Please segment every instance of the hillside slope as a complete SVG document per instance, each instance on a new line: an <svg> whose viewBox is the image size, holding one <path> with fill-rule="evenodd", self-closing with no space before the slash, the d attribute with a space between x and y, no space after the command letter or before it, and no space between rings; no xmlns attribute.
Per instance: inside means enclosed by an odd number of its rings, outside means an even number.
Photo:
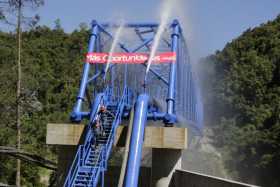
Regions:
<svg viewBox="0 0 280 187"><path fill-rule="evenodd" d="M204 94L207 120L207 124L213 128L215 132L214 138L216 147L222 150L224 159L227 167L235 177L242 181L267 186L280 186L279 172L280 168L280 16L274 20L253 29L249 29L238 38L227 44L222 51L217 51L215 55L210 56L204 59L200 64Z"/></svg>

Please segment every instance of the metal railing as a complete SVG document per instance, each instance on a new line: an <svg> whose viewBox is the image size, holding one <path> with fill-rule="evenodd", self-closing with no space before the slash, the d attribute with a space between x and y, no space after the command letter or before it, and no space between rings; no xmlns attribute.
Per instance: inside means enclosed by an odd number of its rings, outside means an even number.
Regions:
<svg viewBox="0 0 280 187"><path fill-rule="evenodd" d="M100 173L105 171L107 167L107 162L109 158L111 152L116 130L120 123L122 118L123 112L125 107L130 106L132 102L132 95L128 88L124 88L122 97L117 96L113 95L112 88L107 87L103 93L96 99L93 107L92 108L91 115L94 116L90 121L87 127L86 135L85 139L84 144L79 146L75 157L66 179L64 186L67 187L73 186L73 184L78 174L79 168L85 167L89 169L90 175L90 181L92 181L92 185L95 186L97 185ZM90 166L86 166L86 163L89 158L92 149L92 145L94 142L94 135L93 126L96 115L98 115L99 106L102 105L108 106L112 101L117 102L117 108L116 113L114 119L112 123L112 127L107 140L106 144L100 148L97 159L94 164L95 165Z"/></svg>
<svg viewBox="0 0 280 187"><path fill-rule="evenodd" d="M81 150L83 146L81 144L78 148L78 149L73 162L69 171L64 185L65 187L72 186L74 179L73 175L74 176L76 176L78 171L79 165L81 165L81 159L82 161L81 153L82 151Z"/></svg>
<svg viewBox="0 0 280 187"><path fill-rule="evenodd" d="M99 159L98 158L98 163L100 164L95 174L91 176L91 178L90 180L94 183L91 185L95 186L97 185L100 173L101 172L105 172L105 171L107 167L107 163L112 149L113 141L114 143L115 133L117 128L121 122L122 117L125 106L129 105L131 103L127 103L133 100L128 99L130 94L129 89L125 87L123 93L123 95L118 102L118 105L115 117L113 122L112 123L112 128L109 135L108 140L105 145L106 146L103 146L99 154L99 158L103 158L99 161Z"/></svg>

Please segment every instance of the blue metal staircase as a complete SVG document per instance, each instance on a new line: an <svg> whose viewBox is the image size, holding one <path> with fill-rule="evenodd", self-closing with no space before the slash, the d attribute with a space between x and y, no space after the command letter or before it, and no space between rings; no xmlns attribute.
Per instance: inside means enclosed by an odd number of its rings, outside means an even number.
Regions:
<svg viewBox="0 0 280 187"><path fill-rule="evenodd" d="M98 94L92 107L93 107L89 124L87 128L85 140L83 144L79 146L74 160L65 182L64 187L82 187L97 186L98 180L101 176L101 183L104 183L104 173L107 168L107 163L111 152L116 130L120 123L125 108L130 106L131 98L130 91L125 87L122 98L115 98L111 93L111 89L107 88L104 94ZM93 123L94 125L94 119L96 119L97 115L102 115L102 123L104 130L105 134L101 136L94 134ZM98 113L99 107L102 105L106 106L108 113L100 114Z"/></svg>

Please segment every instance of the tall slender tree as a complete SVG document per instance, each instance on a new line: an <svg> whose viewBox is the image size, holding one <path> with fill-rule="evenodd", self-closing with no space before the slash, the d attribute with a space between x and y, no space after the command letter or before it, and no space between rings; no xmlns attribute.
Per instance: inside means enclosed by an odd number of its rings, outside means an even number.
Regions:
<svg viewBox="0 0 280 187"><path fill-rule="evenodd" d="M18 9L17 16L17 50L18 48L17 55L17 94L16 92L17 100L17 112L16 116L17 130L17 149L20 150L21 148L21 103L20 99L21 91L21 28L22 8L22 1L20 0L17 1L18 5L17 11ZM17 159L17 165L16 182L16 186L19 187L21 186L20 178L21 174L21 163L20 159Z"/></svg>
<svg viewBox="0 0 280 187"><path fill-rule="evenodd" d="M20 150L21 148L21 107L21 91L22 73L21 67L22 35L22 27L23 23L27 24L32 26L33 25L37 23L39 19L39 16L37 15L32 18L28 17L24 17L23 12L23 8L26 7L37 8L42 5L43 5L44 1L42 0L2 0L4 1L0 1L0 20L5 21L5 23L7 23L16 27L17 53L17 80L16 97L17 97L16 101L17 101L16 105L17 107L16 112L17 142L17 149ZM17 164L16 169L17 167L16 178L16 186L19 187L21 186L21 163L20 159L17 159ZM16 24L12 23L13 22L9 20L12 19L14 11L15 12L17 12L16 20Z"/></svg>

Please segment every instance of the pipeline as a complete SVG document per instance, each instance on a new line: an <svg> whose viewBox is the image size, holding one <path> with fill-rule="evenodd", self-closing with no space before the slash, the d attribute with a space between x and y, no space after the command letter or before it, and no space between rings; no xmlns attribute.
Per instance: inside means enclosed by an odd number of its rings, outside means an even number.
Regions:
<svg viewBox="0 0 280 187"><path fill-rule="evenodd" d="M125 187L137 187L138 185L139 169L140 171L141 162L142 148L144 136L144 132L147 119L147 115L148 107L149 96L145 94L143 94L138 97L135 110L135 115L133 121L132 133L131 137L128 160L127 166L125 174Z"/></svg>

